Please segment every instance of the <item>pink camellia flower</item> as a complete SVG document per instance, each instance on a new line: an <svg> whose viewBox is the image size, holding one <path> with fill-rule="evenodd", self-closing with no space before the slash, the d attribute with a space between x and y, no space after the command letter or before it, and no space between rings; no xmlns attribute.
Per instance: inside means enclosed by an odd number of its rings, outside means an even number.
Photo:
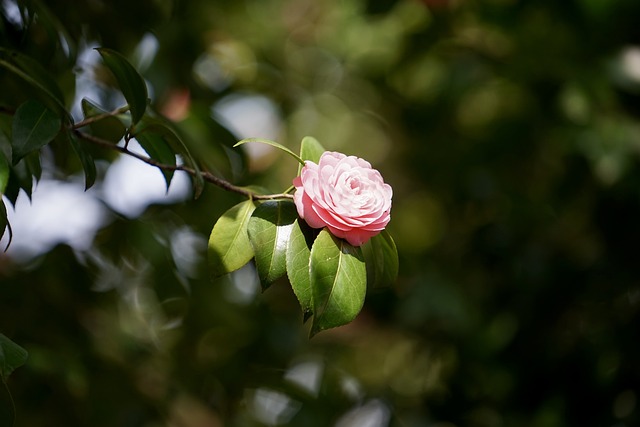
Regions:
<svg viewBox="0 0 640 427"><path fill-rule="evenodd" d="M360 246L382 231L390 220L392 192L391 186L385 183L380 173L371 167L370 163L358 157L345 155L341 153L327 151L322 154L318 164L307 160L299 176L292 181L296 189L294 200L299 216L305 220L308 225L314 228L327 227L334 236L345 239L354 246Z"/></svg>

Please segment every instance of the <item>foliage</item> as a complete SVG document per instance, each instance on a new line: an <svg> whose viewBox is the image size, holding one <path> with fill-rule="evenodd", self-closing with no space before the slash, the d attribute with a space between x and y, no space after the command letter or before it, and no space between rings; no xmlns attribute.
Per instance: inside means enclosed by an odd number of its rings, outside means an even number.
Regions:
<svg viewBox="0 0 640 427"><path fill-rule="evenodd" d="M637 2L558 1L332 0L321 2L279 0L205 1L70 2L61 0L6 0L0 6L0 223L11 246L0 258L0 332L30 353L28 361L5 379L15 402L15 425L150 426L154 425L307 426L499 426L638 425L638 316L637 249L639 204ZM377 166L395 189L390 229L356 251L292 218L289 197L268 198L271 188L288 188L297 162L272 146L235 143L253 135L275 140L302 158L316 158L324 148L364 157ZM137 211L120 210L109 198L111 181L125 155L154 166L163 196ZM361 313L346 326L307 336L334 322L324 316L336 306L328 290L345 271L334 268L341 258L367 282ZM228 261L212 272L208 237L240 228ZM53 186L78 188L101 207L97 211L73 202L44 205L40 201ZM93 223L81 245L70 237L46 245L40 236L66 227L65 215ZM10 424L14 414L5 391L0 392L0 425ZM133 205L126 191L142 187L138 177L119 183L117 194ZM358 295L341 313L353 313L361 300L362 280L352 286ZM187 175L191 178L190 195L174 196ZM55 223L40 222L67 206ZM26 237L23 222L29 222L35 232Z"/></svg>

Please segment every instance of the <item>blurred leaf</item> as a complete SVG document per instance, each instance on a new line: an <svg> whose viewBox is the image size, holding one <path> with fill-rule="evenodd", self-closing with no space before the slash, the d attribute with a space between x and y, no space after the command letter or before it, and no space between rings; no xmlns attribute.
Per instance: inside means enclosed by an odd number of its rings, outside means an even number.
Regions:
<svg viewBox="0 0 640 427"><path fill-rule="evenodd" d="M53 139L60 129L61 125L60 118L46 107L40 103L34 100L30 100L19 106L13 119L12 143L13 151L13 163L14 165L28 153L38 149L47 144Z"/></svg>
<svg viewBox="0 0 640 427"><path fill-rule="evenodd" d="M10 167L9 166L9 162L2 151L0 151L0 195L4 194L9 178Z"/></svg>
<svg viewBox="0 0 640 427"><path fill-rule="evenodd" d="M135 137L142 147L151 158L165 165L176 166L176 155L167 142L164 136L155 133L147 128L148 130L138 133ZM168 191L171 181L175 171L173 170L160 169L166 181L167 191Z"/></svg>
<svg viewBox="0 0 640 427"><path fill-rule="evenodd" d="M21 53L0 47L0 66L12 72L20 77L42 92L42 94L54 102L55 106L59 109L59 113L66 116L70 120L71 118L66 108L63 94L60 88L56 82L46 70L36 61L30 57Z"/></svg>
<svg viewBox="0 0 640 427"><path fill-rule="evenodd" d="M5 248L8 248L11 242L13 236L12 231L7 215L6 207L3 200L0 197L0 240L4 235L5 231L9 231L9 238L7 244Z"/></svg>
<svg viewBox="0 0 640 427"><path fill-rule="evenodd" d="M27 351L17 344L12 341L3 334L0 333L0 375L5 382L10 374L17 368L23 365L27 362L28 355Z"/></svg>
<svg viewBox="0 0 640 427"><path fill-rule="evenodd" d="M301 143L300 154L300 158L304 160L309 160L317 164L322 154L326 151L322 145L314 138L309 136L307 136L302 139ZM299 165L298 170L298 175L299 175L303 165Z"/></svg>
<svg viewBox="0 0 640 427"><path fill-rule="evenodd" d="M181 137L174 129L171 123L162 117L152 117L147 115L141 123L137 132L134 137L146 132L150 132L157 135L160 135L174 153L174 158L173 163L175 166L175 154L181 155L185 163L195 171L195 176L192 176L194 189L194 197L197 198L201 195L204 187L204 179L194 157ZM162 154L168 157L168 153Z"/></svg>
<svg viewBox="0 0 640 427"><path fill-rule="evenodd" d="M361 247L366 265L368 286L374 288L379 287L390 286L394 284L398 274L399 266L398 254L396 246L390 234L385 229L381 233L373 237Z"/></svg>
<svg viewBox="0 0 640 427"><path fill-rule="evenodd" d="M146 110L148 96L146 84L143 78L124 56L117 52L107 48L96 48L102 57L105 64L113 74L123 94L129 105L131 113L133 124L135 124L141 120Z"/></svg>
<svg viewBox="0 0 640 427"><path fill-rule="evenodd" d="M318 234L317 230L311 228L303 221L297 218L293 225L287 248L286 261L286 266L287 274L293 290L301 306L305 320L312 314L312 300L313 296L312 291L309 267L311 250L314 240Z"/></svg>
<svg viewBox="0 0 640 427"><path fill-rule="evenodd" d="M73 133L65 133L73 149L77 155L80 161L84 171L85 177L85 190L89 189L94 185L96 178L97 173L95 163L93 158L83 145L79 143Z"/></svg>
<svg viewBox="0 0 640 427"><path fill-rule="evenodd" d="M274 141L269 140L260 138L246 138L236 143L234 146L235 147L251 142L260 143L272 146L288 154L298 161L302 165L304 165L304 161L296 154L284 146Z"/></svg>
<svg viewBox="0 0 640 427"><path fill-rule="evenodd" d="M290 201L267 201L262 203L254 210L248 224L248 235L254 251L256 266L264 290L286 272L286 257L287 247L293 224L297 216L296 206Z"/></svg>
<svg viewBox="0 0 640 427"><path fill-rule="evenodd" d="M312 336L323 330L343 325L352 321L360 311L363 305L366 291L366 269L362 254L361 249L333 236L328 230L323 229L316 239L311 249L310 266L310 279L313 296L313 311L314 317L311 332Z"/></svg>
<svg viewBox="0 0 640 427"><path fill-rule="evenodd" d="M224 213L218 220L214 226L211 233L208 246L209 260L212 276L215 278L239 269L253 258L254 252L247 231L249 219L255 208L253 201L247 200L236 205Z"/></svg>
<svg viewBox="0 0 640 427"><path fill-rule="evenodd" d="M108 116L91 123L89 126L93 135L99 138L115 143L119 142L122 139L126 132L125 124L119 119L113 116ZM85 119L108 113L84 97L81 102L81 106Z"/></svg>

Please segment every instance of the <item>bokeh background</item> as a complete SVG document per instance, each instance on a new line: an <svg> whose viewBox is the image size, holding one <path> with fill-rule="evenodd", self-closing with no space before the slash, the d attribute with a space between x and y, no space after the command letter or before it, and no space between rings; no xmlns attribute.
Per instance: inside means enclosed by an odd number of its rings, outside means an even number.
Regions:
<svg viewBox="0 0 640 427"><path fill-rule="evenodd" d="M42 152L44 172L30 202L23 194L10 215L15 241L0 258L0 331L29 351L29 361L8 379L17 415L15 426L215 427L219 426L456 427L636 426L640 424L640 250L640 4L635 0L255 0L1 1L0 44L33 56L55 75L76 110L83 96L111 108L122 104L93 47L106 46L126 54L148 80L153 106L178 123L201 164L238 184L259 184L278 192L287 188L297 169L294 161L263 147L229 148L236 140L251 136L274 139L296 151L303 136L314 135L326 148L368 158L395 189L390 229L400 253L400 277L393 288L370 290L362 313L352 324L308 338L308 330L286 279L262 293L251 265L221 280L209 280L206 265L207 236L218 216L241 198L210 186L194 201L186 177L178 176L167 194L160 172L98 150L100 182L86 193L75 156L59 144ZM0 99L16 83L0 71ZM0 411L10 412L8 394L0 391Z"/></svg>

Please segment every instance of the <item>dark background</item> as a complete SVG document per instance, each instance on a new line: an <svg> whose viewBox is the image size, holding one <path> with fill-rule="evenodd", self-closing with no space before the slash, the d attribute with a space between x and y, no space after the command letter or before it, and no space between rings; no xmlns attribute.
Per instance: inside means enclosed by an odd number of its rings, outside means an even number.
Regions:
<svg viewBox="0 0 640 427"><path fill-rule="evenodd" d="M29 361L7 381L17 409L16 426L387 426L638 426L640 291L639 257L640 221L640 5L637 1L555 0L257 1L72 1L20 2L30 26L14 22L8 11L15 0L7 0L0 23L0 45L32 55L56 76L72 104L76 75L90 70L100 88L110 81L104 69L86 70L76 56L87 46L107 46L135 59L136 48L145 35L156 39L158 50L141 70L152 90L153 105L176 119L190 136L189 145L203 164L239 184L262 184L278 192L288 187L297 167L279 154L245 158L224 150L236 140L210 110L235 96L260 95L271 101L280 127L275 138L295 151L303 135L314 135L325 147L369 159L395 190L390 230L400 253L400 278L392 289L370 290L362 313L352 324L307 339L308 329L286 280L275 284L263 294L242 294L253 273L210 281L206 268L206 239L217 217L241 198L209 186L200 199L150 207L132 219L118 214L98 232L91 250L82 252L63 244L33 258L15 260L10 251L0 258L0 331L29 351ZM54 145L58 180L78 171L77 162L66 148ZM189 251L175 243L176 230L189 230ZM189 98L190 112L180 112L180 94ZM6 97L10 94L10 75L0 75ZM9 404L5 391L0 397L5 414ZM113 102L106 88L99 103ZM313 380L292 381L301 372ZM115 157L102 151L105 165Z"/></svg>

